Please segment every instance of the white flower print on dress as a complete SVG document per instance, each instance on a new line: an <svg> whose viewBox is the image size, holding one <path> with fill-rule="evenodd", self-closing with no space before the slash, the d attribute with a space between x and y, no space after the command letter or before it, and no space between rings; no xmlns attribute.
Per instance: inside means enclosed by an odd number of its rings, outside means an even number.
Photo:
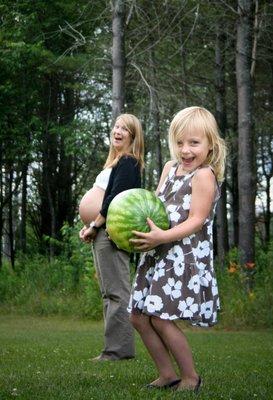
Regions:
<svg viewBox="0 0 273 400"><path fill-rule="evenodd" d="M175 263L174 266L174 271L176 276L182 276L184 272L185 268L185 264L183 263Z"/></svg>
<svg viewBox="0 0 273 400"><path fill-rule="evenodd" d="M170 315L167 313L162 313L160 316L161 319L168 320L173 320L177 319L177 316L175 315Z"/></svg>
<svg viewBox="0 0 273 400"><path fill-rule="evenodd" d="M156 264L154 271L155 271L154 274L153 279L156 281L158 281L159 278L165 276L165 268L164 268L166 264L165 264L164 260L161 260L160 262Z"/></svg>
<svg viewBox="0 0 273 400"><path fill-rule="evenodd" d="M219 295L218 294L218 289L217 282L216 278L213 278L212 281L212 292L213 296Z"/></svg>
<svg viewBox="0 0 273 400"><path fill-rule="evenodd" d="M181 311L181 317L187 318L191 318L195 312L196 313L198 310L198 306L195 302L194 304L194 298L190 297L187 297L185 301L179 301L178 309Z"/></svg>
<svg viewBox="0 0 273 400"><path fill-rule="evenodd" d="M176 298L179 298L181 295L182 282L180 281L175 282L174 278L169 278L166 285L165 284L162 288L167 296L168 294L172 300Z"/></svg>
<svg viewBox="0 0 273 400"><path fill-rule="evenodd" d="M161 319L165 320L169 320L170 318L170 317L169 313L162 313L160 316Z"/></svg>
<svg viewBox="0 0 273 400"><path fill-rule="evenodd" d="M182 187L184 183L183 180L176 180L173 185L172 190L172 192L176 192Z"/></svg>
<svg viewBox="0 0 273 400"><path fill-rule="evenodd" d="M163 307L163 303L161 297L160 297L156 295L149 295L146 297L145 304L146 308L149 313L153 313L157 311L160 311Z"/></svg>
<svg viewBox="0 0 273 400"><path fill-rule="evenodd" d="M164 182L160 188L160 194L163 190L164 191L166 185L165 182ZM164 195L160 195L157 197L162 198L163 198L164 201Z"/></svg>
<svg viewBox="0 0 273 400"><path fill-rule="evenodd" d="M199 293L200 287L200 279L198 274L195 274L195 275L191 277L187 286L190 290L193 290L195 294Z"/></svg>
<svg viewBox="0 0 273 400"><path fill-rule="evenodd" d="M142 253L142 255L139 262L138 267L139 268L144 264L145 264L146 261L148 256L149 256L153 257L155 253L155 249L153 249L145 253Z"/></svg>
<svg viewBox="0 0 273 400"><path fill-rule="evenodd" d="M139 290L134 291L133 296L133 300L137 301L136 302L136 306L140 309L142 310L144 305L144 303L148 290L148 288L144 288L143 291Z"/></svg>
<svg viewBox="0 0 273 400"><path fill-rule="evenodd" d="M209 287L209 283L212 279L211 273L208 271L206 271L200 278L200 285L205 287Z"/></svg>
<svg viewBox="0 0 273 400"><path fill-rule="evenodd" d="M186 237L182 239L183 245L186 245L191 243L190 238L191 237Z"/></svg>
<svg viewBox="0 0 273 400"><path fill-rule="evenodd" d="M213 250L212 248L210 252L211 266L213 266Z"/></svg>
<svg viewBox="0 0 273 400"><path fill-rule="evenodd" d="M214 324L217 318L217 312L215 312L217 311L213 312L213 315L212 320Z"/></svg>
<svg viewBox="0 0 273 400"><path fill-rule="evenodd" d="M163 195L159 195L158 197L163 203L165 200L165 199Z"/></svg>
<svg viewBox="0 0 273 400"><path fill-rule="evenodd" d="M193 248L193 252L194 256L201 259L202 258L209 255L210 253L210 245L209 241L205 240L203 242L199 241L197 247L195 248Z"/></svg>
<svg viewBox="0 0 273 400"><path fill-rule="evenodd" d="M182 209L183 208L184 210L188 210L190 209L191 195L187 194L183 197Z"/></svg>
<svg viewBox="0 0 273 400"><path fill-rule="evenodd" d="M143 265L146 260L145 255L145 253L144 253L141 258L139 262L138 267L139 268Z"/></svg>
<svg viewBox="0 0 273 400"><path fill-rule="evenodd" d="M213 224L211 223L207 225L207 233L210 237L213 233Z"/></svg>
<svg viewBox="0 0 273 400"><path fill-rule="evenodd" d="M207 301L209 302L205 302L201 304L201 314L204 314L205 319L210 319L212 315L213 311L213 301Z"/></svg>
<svg viewBox="0 0 273 400"><path fill-rule="evenodd" d="M166 208L168 213L169 213L169 217L170 221L178 222L180 218L181 217L179 212L177 212L178 207L173 205L171 205Z"/></svg>
<svg viewBox="0 0 273 400"><path fill-rule="evenodd" d="M204 262L198 262L197 260L196 265L196 267L201 271L202 271L206 268L206 264L202 263Z"/></svg>
<svg viewBox="0 0 273 400"><path fill-rule="evenodd" d="M166 182L167 184L168 177L166 177L163 183L160 188L160 193L163 193L166 187ZM166 200L165 199L163 194L161 194L161 195L157 197L162 198L162 201Z"/></svg>
<svg viewBox="0 0 273 400"><path fill-rule="evenodd" d="M153 277L154 273L154 269L152 266L151 269L150 267L146 273L145 277L148 282L150 283Z"/></svg>
<svg viewBox="0 0 273 400"><path fill-rule="evenodd" d="M182 275L184 272L184 254L182 248L178 245L174 245L169 251L167 256L165 257L169 260L173 261L173 265L175 274L178 276L182 276Z"/></svg>

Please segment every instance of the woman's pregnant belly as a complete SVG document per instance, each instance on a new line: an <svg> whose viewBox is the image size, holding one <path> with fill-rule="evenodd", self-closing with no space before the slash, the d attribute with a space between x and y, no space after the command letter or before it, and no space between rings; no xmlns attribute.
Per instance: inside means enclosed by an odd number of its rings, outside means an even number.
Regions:
<svg viewBox="0 0 273 400"><path fill-rule="evenodd" d="M93 186L89 191L85 193L80 202L79 207L79 214L82 221L85 225L89 225L91 221L92 221L96 218L99 213L101 209L102 204L105 191L99 187L97 186Z"/></svg>

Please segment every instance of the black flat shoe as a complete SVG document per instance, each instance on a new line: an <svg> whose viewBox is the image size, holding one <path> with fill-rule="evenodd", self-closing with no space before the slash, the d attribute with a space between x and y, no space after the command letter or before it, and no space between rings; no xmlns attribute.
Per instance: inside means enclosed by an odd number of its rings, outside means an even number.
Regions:
<svg viewBox="0 0 273 400"><path fill-rule="evenodd" d="M166 384L161 386L157 385L151 383L146 385L145 387L149 389L168 389L173 387L179 384L181 380L182 379L177 379L175 380L170 382Z"/></svg>
<svg viewBox="0 0 273 400"><path fill-rule="evenodd" d="M202 384L202 380L200 376L199 375L198 382L195 387L194 389L194 393L197 394L198 394L201 388Z"/></svg>

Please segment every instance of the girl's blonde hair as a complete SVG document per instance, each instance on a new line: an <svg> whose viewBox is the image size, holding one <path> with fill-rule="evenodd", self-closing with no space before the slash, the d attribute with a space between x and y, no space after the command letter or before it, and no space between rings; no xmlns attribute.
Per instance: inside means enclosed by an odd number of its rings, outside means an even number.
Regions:
<svg viewBox="0 0 273 400"><path fill-rule="evenodd" d="M107 159L103 168L115 166L121 157L126 154L134 157L139 163L141 168L145 167L144 166L144 141L142 127L140 122L138 118L131 114L122 114L117 117L115 123L120 119L121 119L126 128L130 134L132 142L129 150L125 153L117 153L111 141L110 147ZM113 133L113 128L110 136L112 137Z"/></svg>
<svg viewBox="0 0 273 400"><path fill-rule="evenodd" d="M216 120L212 114L206 109L201 107L193 106L194 107L189 107L182 110L176 114L171 123L169 130L169 147L173 160L179 161L178 141L186 131L194 132L196 130L203 131L207 138L211 149L206 160L205 164L212 167L218 181L224 181L224 176L226 153L226 148L225 141L220 137Z"/></svg>

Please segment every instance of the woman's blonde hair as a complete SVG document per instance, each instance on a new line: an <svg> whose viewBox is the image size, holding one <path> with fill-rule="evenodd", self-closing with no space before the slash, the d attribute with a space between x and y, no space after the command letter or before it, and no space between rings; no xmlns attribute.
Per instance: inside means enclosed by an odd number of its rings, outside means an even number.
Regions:
<svg viewBox="0 0 273 400"><path fill-rule="evenodd" d="M131 114L122 114L117 117L115 123L121 119L123 124L124 124L130 135L132 140L131 145L129 149L126 153L117 153L117 152L112 143L112 139L111 142L110 147L107 159L103 168L115 166L121 157L126 154L134 157L139 163L141 168L145 167L144 166L144 141L142 127L140 122L138 118ZM113 129L112 128L111 139L113 134Z"/></svg>
<svg viewBox="0 0 273 400"><path fill-rule="evenodd" d="M203 131L207 138L211 149L206 160L205 164L212 167L218 181L224 181L224 176L226 153L226 148L225 141L220 137L217 123L214 116L209 111L202 107L192 106L194 107L189 107L182 110L176 114L171 123L169 130L169 147L173 160L179 161L180 159L177 142L183 135L187 131L193 132L196 130Z"/></svg>

